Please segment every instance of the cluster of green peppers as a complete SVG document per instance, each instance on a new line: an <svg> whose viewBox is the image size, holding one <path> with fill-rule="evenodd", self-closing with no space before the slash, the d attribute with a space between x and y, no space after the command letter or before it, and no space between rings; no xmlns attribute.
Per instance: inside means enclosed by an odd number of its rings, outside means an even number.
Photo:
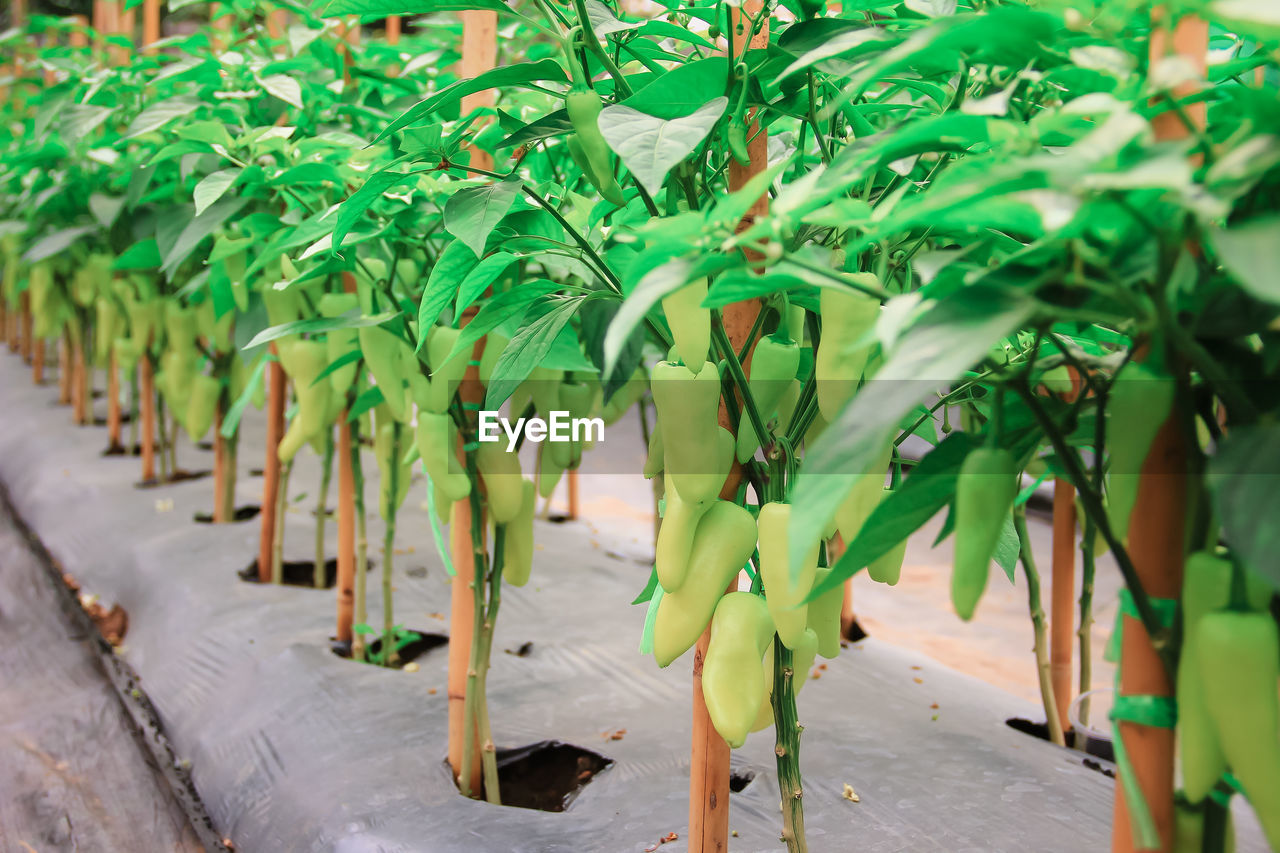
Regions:
<svg viewBox="0 0 1280 853"><path fill-rule="evenodd" d="M581 37L581 28L575 27L568 36L565 53L573 75L573 84L565 97L566 110L574 131L568 138L567 144L571 155L585 176L605 200L618 207L627 204L614 173L612 151L599 128L598 120L603 108L601 96L588 85L585 74L575 55L574 40Z"/></svg>

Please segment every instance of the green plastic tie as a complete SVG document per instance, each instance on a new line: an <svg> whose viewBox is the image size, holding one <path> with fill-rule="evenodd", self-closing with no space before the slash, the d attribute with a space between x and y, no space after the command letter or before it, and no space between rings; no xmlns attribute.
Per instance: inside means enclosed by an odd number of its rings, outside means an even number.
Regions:
<svg viewBox="0 0 1280 853"><path fill-rule="evenodd" d="M481 405L478 403L470 403L464 402L461 404L463 411L478 411L481 409Z"/></svg>
<svg viewBox="0 0 1280 853"><path fill-rule="evenodd" d="M439 555L448 575L452 578L456 573L451 558L445 545L435 503L434 490L429 473L426 480L427 507L431 531Z"/></svg>
<svg viewBox="0 0 1280 853"><path fill-rule="evenodd" d="M472 452L478 449L480 445L479 442L470 442L463 445L464 452Z"/></svg>

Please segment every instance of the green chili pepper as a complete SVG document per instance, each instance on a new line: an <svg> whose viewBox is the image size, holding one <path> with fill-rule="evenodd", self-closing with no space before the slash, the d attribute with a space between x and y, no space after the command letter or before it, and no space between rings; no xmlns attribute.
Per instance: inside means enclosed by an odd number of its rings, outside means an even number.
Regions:
<svg viewBox="0 0 1280 853"><path fill-rule="evenodd" d="M815 372L817 399L821 413L828 423L833 422L845 404L851 399L866 368L872 347L861 340L875 325L880 313L880 301L855 289L840 290L823 287L820 294L822 334L815 356Z"/></svg>
<svg viewBox="0 0 1280 853"><path fill-rule="evenodd" d="M1280 674L1280 637L1275 620L1269 612L1222 611L1205 615L1201 620L1195 649L1204 680L1206 704L1228 764L1254 810L1272 850L1280 849L1280 718L1280 698L1276 687Z"/></svg>
<svg viewBox="0 0 1280 853"><path fill-rule="evenodd" d="M746 124L742 116L734 115L729 118L726 133L726 139L731 155L741 166L749 166L751 161L747 145L748 132Z"/></svg>
<svg viewBox="0 0 1280 853"><path fill-rule="evenodd" d="M840 621L844 596L843 584L838 584L808 603L806 627L813 632L817 638L817 654L828 659L833 659L838 656L841 648L841 626ZM832 571L829 567L819 567L815 575L814 584L815 589L823 583Z"/></svg>
<svg viewBox="0 0 1280 853"><path fill-rule="evenodd" d="M1108 397L1106 439L1109 464L1107 492L1109 520L1113 531L1121 541L1126 541L1130 518L1137 496L1141 470L1151 444L1171 409L1175 394L1175 385L1172 379L1162 375L1146 364L1130 362L1117 374Z"/></svg>
<svg viewBox="0 0 1280 853"><path fill-rule="evenodd" d="M867 571L872 580L891 586L896 585L900 578L908 540L904 539L880 557L868 564ZM885 487L882 491L881 502L893 494L893 490Z"/></svg>
<svg viewBox="0 0 1280 853"><path fill-rule="evenodd" d="M637 368L630 378L625 381L621 387L616 388L612 396L603 405L601 414L606 425L612 425L622 418L640 399L648 386L647 378L642 368Z"/></svg>
<svg viewBox="0 0 1280 853"><path fill-rule="evenodd" d="M1204 847L1205 817L1205 809L1203 804L1194 805L1178 798L1175 802L1175 817L1173 853L1203 853ZM1234 825L1229 809L1225 814L1226 824L1222 853L1234 853L1236 847ZM1181 705L1178 713L1181 715Z"/></svg>
<svg viewBox="0 0 1280 853"><path fill-rule="evenodd" d="M873 461L869 469L855 483L845 499L836 510L835 525L846 543L850 543L857 537L863 526L882 498L884 487L884 478L892 458L892 444L886 444L878 458Z"/></svg>
<svg viewBox="0 0 1280 853"><path fill-rule="evenodd" d="M711 323L710 309L703 306L708 290L706 279L699 279L678 289L662 299L662 308L675 342L674 349L680 359L690 370L697 372L706 361L710 349Z"/></svg>
<svg viewBox="0 0 1280 853"><path fill-rule="evenodd" d="M702 692L712 724L732 749L743 745L757 718L766 690L763 656L773 636L773 626L767 606L760 596L747 592L730 592L722 597L715 607L709 644L702 670Z"/></svg>
<svg viewBox="0 0 1280 853"><path fill-rule="evenodd" d="M572 419L585 418L590 416L598 387L596 384L584 382L564 382L559 389L559 396L561 404ZM576 469L580 466L583 447L583 442L578 440L567 442L554 442L553 446L565 447L569 452L568 469Z"/></svg>
<svg viewBox="0 0 1280 853"><path fill-rule="evenodd" d="M328 364L327 349L324 343L314 340L282 339L277 342L277 350L282 366L293 382L298 404L298 411L279 443L277 452L281 462L288 462L306 442L323 431L332 422L328 419L330 406L331 386L327 383L316 383L316 379Z"/></svg>
<svg viewBox="0 0 1280 853"><path fill-rule="evenodd" d="M358 339L361 351L371 374L380 389L391 416L401 422L406 422L411 411L412 391L410 380L410 372L417 363L417 359L408 343L390 331L377 326L365 326L358 329Z"/></svg>
<svg viewBox="0 0 1280 853"><path fill-rule="evenodd" d="M184 425L192 442L198 442L206 435L215 420L218 402L222 391L222 383L215 377L198 373L193 379L190 387L189 398L185 411Z"/></svg>
<svg viewBox="0 0 1280 853"><path fill-rule="evenodd" d="M109 363L113 341L119 336L123 324L119 309L114 298L107 295L99 295L95 300L94 343L94 360L97 366L104 367Z"/></svg>
<svg viewBox="0 0 1280 853"><path fill-rule="evenodd" d="M804 639L808 619L807 606L804 602L812 588L816 576L819 543L813 542L797 572L792 574L789 564L789 531L791 508L789 504L770 502L761 506L757 522L759 533L759 566L768 607L780 639L787 647L794 650Z"/></svg>
<svg viewBox="0 0 1280 853"><path fill-rule="evenodd" d="M767 422L776 412L780 401L790 389L799 366L800 350L796 341L768 335L758 341L751 357L748 384L749 391L762 418ZM740 422L736 446L737 459L741 464L753 457L761 442L749 418L743 417Z"/></svg>
<svg viewBox="0 0 1280 853"><path fill-rule="evenodd" d="M528 479L522 479L523 497L520 510L516 517L506 524L504 556L503 581L517 587L525 585L530 577L534 550L534 536L533 527L537 495L534 483Z"/></svg>
<svg viewBox="0 0 1280 853"><path fill-rule="evenodd" d="M569 140L571 151L574 145L580 146L584 174L605 200L622 207L626 203L613 172L612 153L598 126L598 119L603 107L600 95L584 83L576 84L565 96L566 109L575 134Z"/></svg>
<svg viewBox="0 0 1280 853"><path fill-rule="evenodd" d="M506 451L504 441L480 442L476 452L476 463L483 481L489 509L495 523L505 524L516 518L520 513L524 500L523 478L517 453Z"/></svg>
<svg viewBox="0 0 1280 853"><path fill-rule="evenodd" d="M692 565L691 556L695 535L702 517L714 502L711 498L697 502L686 500L673 482L672 487L665 490L666 511L660 526L655 548L656 568L665 592L674 592L682 585ZM715 467L709 473L685 476L684 480L702 484L696 488L708 488L715 482L723 483L732 463L733 437L727 430L717 426L718 438L715 449L701 465Z"/></svg>
<svg viewBox="0 0 1280 853"><path fill-rule="evenodd" d="M1017 493L1016 464L1009 451L995 448L980 448L969 453L963 462L957 483L955 502L955 534L951 596L956 613L966 621L971 618L987 584L989 569L1004 524Z"/></svg>
<svg viewBox="0 0 1280 853"><path fill-rule="evenodd" d="M721 441L718 414L721 386L718 365L707 361L696 374L686 366L661 361L653 368L651 386L658 417L658 427L663 432L664 468L671 484L689 504L702 504L716 499L732 461L733 437L729 436L729 457L722 460L717 448Z"/></svg>
<svg viewBox="0 0 1280 853"><path fill-rule="evenodd" d="M329 330L326 334L326 347L330 364L360 347L357 329L350 328ZM317 309L322 317L335 318L359 308L357 294L341 293L325 293L317 303ZM358 377L358 364L351 363L329 374L328 380L335 394L343 401Z"/></svg>
<svg viewBox="0 0 1280 853"><path fill-rule="evenodd" d="M1178 752L1186 797L1193 804L1203 801L1227 769L1226 759L1208 711L1203 673L1196 652L1202 619L1208 614L1230 605L1233 567L1229 560L1203 550L1186 558L1181 599L1182 615L1182 652L1179 656L1176 686L1178 713ZM1263 610L1270 598L1270 590L1258 579L1250 576L1247 585L1247 596L1250 609Z"/></svg>
<svg viewBox="0 0 1280 853"><path fill-rule="evenodd" d="M690 565L694 567L679 590L664 594L658 605L653 634L655 659L660 667L665 667L692 647L707 625L728 585L750 558L756 544L756 524L749 511L732 502L720 500L710 507L699 522L691 550Z"/></svg>
<svg viewBox="0 0 1280 853"><path fill-rule="evenodd" d="M427 342L427 360L431 370L430 393L427 410L437 412L446 412L451 401L466 371L471 353L460 353L452 358L447 358L453 350L461 331L450 327L437 326L430 330ZM412 369L417 372L415 357Z"/></svg>
<svg viewBox="0 0 1280 853"><path fill-rule="evenodd" d="M471 481L456 458L456 426L449 414L418 411L415 433L415 442L429 477L439 490L448 497L449 502L466 498L470 493Z"/></svg>
<svg viewBox="0 0 1280 853"><path fill-rule="evenodd" d="M554 444L550 442L543 442L539 447L538 456L539 462L538 493L544 498L549 498L553 492L561 477L564 469L556 460L556 455L553 450Z"/></svg>

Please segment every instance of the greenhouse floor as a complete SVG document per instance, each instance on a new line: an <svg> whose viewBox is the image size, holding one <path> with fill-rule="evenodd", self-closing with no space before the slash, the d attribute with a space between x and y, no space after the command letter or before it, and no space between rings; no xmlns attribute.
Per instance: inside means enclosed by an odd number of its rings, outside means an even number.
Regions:
<svg viewBox="0 0 1280 853"><path fill-rule="evenodd" d="M105 429L73 427L68 409L54 406L56 386L34 387L18 358L0 360L0 475L19 516L86 592L129 612L129 629L117 657L131 668L219 833L244 851L646 851L674 832L662 853L685 850L690 700L689 656L662 670L635 652L645 608L627 606L648 576L650 547L643 536L617 536L586 493L583 522L538 522L534 577L524 589L504 589L489 687L493 730L501 748L558 740L602 755L612 761L562 813L493 806L460 798L443 763L446 740L445 649L420 656L415 672L386 670L341 659L328 650L334 615L333 592L245 583L236 577L256 556L257 520L219 527L192 521L212 503L208 479L139 490L136 457L103 457ZM800 696L806 823L811 851L1079 851L1109 848L1113 781L1076 754L1006 727L1007 717L1042 718L1036 704L872 636L820 669ZM396 621L423 632L447 633L448 581L420 503L426 495L417 485L401 514L394 573ZM772 736L761 732L733 755L737 784L730 811L733 851L781 851ZM319 460L305 450L294 467L290 490L301 498L288 513L286 558L304 560L313 554L312 515ZM262 423L251 410L243 428L237 504L259 503ZM370 623L380 625L380 554L371 546ZM211 468L212 455L182 439L179 468ZM1240 851L1264 850L1249 816L1238 815ZM603 516L636 516L626 502L598 508ZM369 542L381 542L383 528L375 513L369 520ZM0 801L14 799L13 781L0 775ZM643 495L644 482L626 481L617 491ZM0 659L4 684L12 679L9 661Z"/></svg>

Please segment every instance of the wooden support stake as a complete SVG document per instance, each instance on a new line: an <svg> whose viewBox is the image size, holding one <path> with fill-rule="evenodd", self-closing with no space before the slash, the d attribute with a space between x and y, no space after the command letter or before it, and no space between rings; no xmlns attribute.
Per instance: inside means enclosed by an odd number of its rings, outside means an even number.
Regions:
<svg viewBox="0 0 1280 853"><path fill-rule="evenodd" d="M389 45L395 46L399 44L402 24L401 17L397 15L387 17L385 21L386 29L386 40Z"/></svg>
<svg viewBox="0 0 1280 853"><path fill-rule="evenodd" d="M476 557L471 534L473 519L469 500L464 499L453 503L450 521L450 547L455 573L451 586L450 631L448 666L448 693L449 727L448 760L457 780L461 769L465 740L467 679L473 638L474 594L471 586L475 577ZM470 9L460 13L463 28L460 78L473 78L494 67L496 56L496 12ZM460 398L464 404L483 404L484 389L479 380L478 362L483 352L483 340L477 343L459 389ZM477 795L483 788L481 753L478 740L479 726L473 726L477 739L474 748L475 759L466 787ZM487 90L463 97L460 111L465 115L478 106L494 103L494 91ZM472 162L482 168L492 168L492 159L487 153L472 149ZM480 527L485 530L485 521L482 517Z"/></svg>
<svg viewBox="0 0 1280 853"><path fill-rule="evenodd" d="M30 291L24 291L21 296L22 329L20 343L20 349L24 362L29 365L32 361L33 355L33 318L30 306Z"/></svg>
<svg viewBox="0 0 1280 853"><path fill-rule="evenodd" d="M143 11L143 30L142 43L149 53L155 53L153 45L162 38L160 0L144 0Z"/></svg>
<svg viewBox="0 0 1280 853"><path fill-rule="evenodd" d="M702 669L710 639L709 625L696 644L692 680L693 705L689 813L689 852L694 853L724 853L728 848L729 827L730 749L710 720L702 691ZM751 162L746 167L731 160L729 171L730 190L735 192L767 167L767 133L761 130L752 116L749 134L756 134L747 147ZM761 307L758 299L729 304L722 310L723 323L731 345L736 351L746 342ZM732 9L731 26L748 26L743 13L758 15L762 7L762 0L746 0L742 9ZM745 45L740 37L734 43L736 58L747 49L768 48L768 24ZM741 466L735 461L719 497L733 500L742 476ZM763 193L749 210L738 228L746 228L755 218L768 212L768 195ZM732 428L728 412L722 401L719 416L721 426ZM742 367L749 377L751 357L749 353ZM736 588L736 579L729 588Z"/></svg>
<svg viewBox="0 0 1280 853"><path fill-rule="evenodd" d="M107 390L108 404L107 420L109 443L109 449L113 450L122 449L122 409L120 400L119 373L114 348L110 356L108 368L108 386Z"/></svg>
<svg viewBox="0 0 1280 853"><path fill-rule="evenodd" d="M1138 577L1149 597L1176 598L1180 595L1184 557L1184 529L1187 504L1187 447L1175 412L1162 425L1143 464L1129 528L1129 553ZM1160 852L1173 851L1174 823L1174 729L1118 723L1137 782L1160 837ZM1173 696L1174 686L1140 620L1124 615L1118 692L1122 696ZM1203 76L1207 61L1208 33L1206 21L1190 16L1181 17L1170 33L1167 8L1153 11L1149 54L1152 66L1171 53L1181 54ZM1122 783L1116 779L1112 842L1112 853L1129 853L1136 850ZM1152 120L1157 139L1184 139L1190 132L1173 110L1165 110ZM1205 124L1205 103L1199 102L1184 111L1199 128ZM1196 91L1195 82L1174 89L1178 98Z"/></svg>
<svg viewBox="0 0 1280 853"><path fill-rule="evenodd" d="M141 410L142 424L140 439L141 448L142 482L149 482L155 480L155 429L156 403L153 370L149 351L151 343L148 339L139 363L140 371L139 405Z"/></svg>
<svg viewBox="0 0 1280 853"><path fill-rule="evenodd" d="M88 371L82 341L77 338L72 341L72 388L73 422L78 425L86 425L90 419L89 411L90 407L88 383Z"/></svg>
<svg viewBox="0 0 1280 853"><path fill-rule="evenodd" d="M571 520L578 520L580 513L579 471L576 469L570 469L567 473L568 506L567 517Z"/></svg>
<svg viewBox="0 0 1280 853"><path fill-rule="evenodd" d="M356 551L355 484L353 453L359 451L358 446L353 447L352 427L348 419L348 411L344 406L338 425L338 470L337 523L338 548L337 559L337 623L336 638L340 643L349 644L353 641L353 621L355 598ZM353 273L343 272L344 292L356 293L356 283ZM316 524L322 524L324 519L317 517Z"/></svg>
<svg viewBox="0 0 1280 853"><path fill-rule="evenodd" d="M1075 541L1076 515L1074 499L1076 491L1068 481L1059 478L1054 481L1053 509L1050 620L1050 677L1058 710L1058 716L1064 732L1071 730L1068 710L1071 703L1073 678L1074 613Z"/></svg>
<svg viewBox="0 0 1280 853"><path fill-rule="evenodd" d="M32 372L32 380L34 385L41 385L44 381L45 340L38 340L33 345Z"/></svg>
<svg viewBox="0 0 1280 853"><path fill-rule="evenodd" d="M258 560L258 578L261 583L271 582L272 548L276 533L276 525L284 525L284 519L276 517L277 498L280 485L281 464L277 452L279 442L284 432L284 417L287 379L282 366L277 359L267 365L267 389L265 457L263 471L263 496L261 505L260 538ZM276 345L271 343L271 355L277 354Z"/></svg>
<svg viewBox="0 0 1280 853"><path fill-rule="evenodd" d="M58 368L59 390L58 405L70 405L72 401L72 392L73 372L71 367L70 346L67 334L64 333L58 342L59 350ZM44 341L40 340L36 348L43 360Z"/></svg>

